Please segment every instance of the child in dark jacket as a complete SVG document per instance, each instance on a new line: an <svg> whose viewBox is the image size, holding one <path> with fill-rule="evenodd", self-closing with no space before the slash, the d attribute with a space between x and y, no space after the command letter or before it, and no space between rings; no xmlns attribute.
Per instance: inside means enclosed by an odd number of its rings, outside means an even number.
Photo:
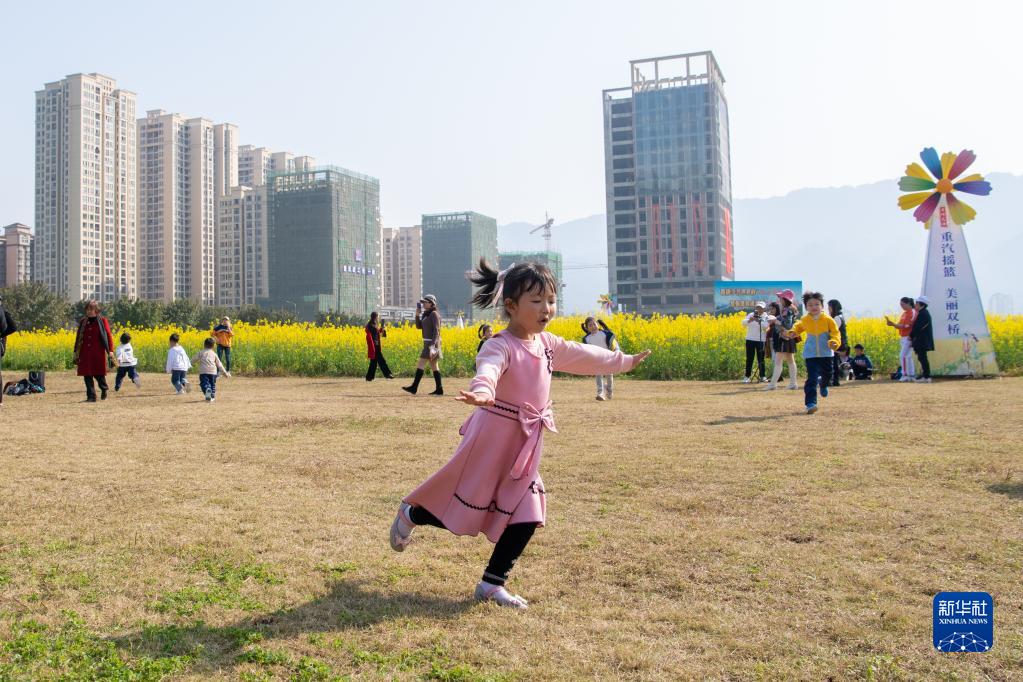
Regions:
<svg viewBox="0 0 1023 682"><path fill-rule="evenodd" d="M872 362L869 357L865 353L863 344L856 344L854 347L854 355L850 360L854 380L872 380L873 366Z"/></svg>

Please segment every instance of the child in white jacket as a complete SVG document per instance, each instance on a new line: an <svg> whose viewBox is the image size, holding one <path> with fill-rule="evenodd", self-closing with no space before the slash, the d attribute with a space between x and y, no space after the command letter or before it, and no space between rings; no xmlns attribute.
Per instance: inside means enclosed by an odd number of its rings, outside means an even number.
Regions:
<svg viewBox="0 0 1023 682"><path fill-rule="evenodd" d="M129 333L125 332L120 337L120 343L115 350L115 357L117 364L117 369L115 381L115 392L119 391L125 377L129 377L134 384L140 388L140 378L137 369L138 362L134 354L133 348L131 344L131 337Z"/></svg>
<svg viewBox="0 0 1023 682"><path fill-rule="evenodd" d="M169 339L169 347L166 366L166 371L171 374L171 382L175 389L178 395L190 390L189 384L187 380L187 372L191 365L188 355L184 348L179 345L180 337L178 333L172 333Z"/></svg>

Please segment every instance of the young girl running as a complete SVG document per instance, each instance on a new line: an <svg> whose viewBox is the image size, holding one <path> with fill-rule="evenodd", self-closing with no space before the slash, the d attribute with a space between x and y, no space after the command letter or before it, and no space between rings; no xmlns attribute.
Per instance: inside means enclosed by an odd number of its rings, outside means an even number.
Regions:
<svg viewBox="0 0 1023 682"><path fill-rule="evenodd" d="M406 548L417 525L433 525L463 536L484 533L496 546L474 594L477 599L524 610L527 601L508 592L504 586L513 567L538 526L545 525L545 489L539 473L544 429L555 430L549 394L553 370L585 375L616 373L631 370L651 353L647 350L633 356L567 341L544 330L556 311L556 281L552 272L542 264L526 262L499 273L482 260L470 279L478 289L473 301L478 308L498 306L509 321L508 327L487 340L476 359L476 376L456 400L476 407L458 431L464 438L449 462L403 500L390 530L390 547L399 552Z"/></svg>
<svg viewBox="0 0 1023 682"><path fill-rule="evenodd" d="M817 393L819 385L821 397L828 398L831 369L833 362L834 352L840 345L840 333L835 321L823 311L824 299L822 293L809 291L803 294L803 302L807 313L791 329L782 333L785 338L800 340L803 333L807 334L803 349L803 355L807 370L807 377L804 387L806 414L812 414L818 410Z"/></svg>

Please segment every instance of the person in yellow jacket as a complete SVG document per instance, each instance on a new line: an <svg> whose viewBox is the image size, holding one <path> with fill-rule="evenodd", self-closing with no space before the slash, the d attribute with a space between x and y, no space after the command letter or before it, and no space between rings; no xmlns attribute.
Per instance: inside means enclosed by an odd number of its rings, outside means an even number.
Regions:
<svg viewBox="0 0 1023 682"><path fill-rule="evenodd" d="M834 351L840 346L841 340L840 332L833 318L824 312L824 296L819 292L805 292L802 298L807 313L790 330L781 332L784 337L790 339L802 339L802 334L807 335L803 344L803 356L807 370L807 378L804 387L806 414L814 414L817 410L817 390L819 382L821 398L828 397L828 385L830 381Z"/></svg>
<svg viewBox="0 0 1023 682"><path fill-rule="evenodd" d="M221 319L219 324L214 327L210 335L216 340L217 345L216 352L217 356L221 361L225 367L227 373L230 374L231 364L231 351L233 334L230 318L225 316Z"/></svg>

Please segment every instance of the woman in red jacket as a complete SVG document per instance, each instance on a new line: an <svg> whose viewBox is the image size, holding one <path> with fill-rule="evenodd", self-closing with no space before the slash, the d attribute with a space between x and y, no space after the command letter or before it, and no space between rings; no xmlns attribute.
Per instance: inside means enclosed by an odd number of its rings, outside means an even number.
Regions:
<svg viewBox="0 0 1023 682"><path fill-rule="evenodd" d="M365 327L368 358L370 362L366 377L366 381L372 381L375 377L377 367L379 367L383 376L388 379L394 378L381 351L381 336L386 337L386 330L380 322L378 313L373 311L369 321Z"/></svg>
<svg viewBox="0 0 1023 682"><path fill-rule="evenodd" d="M108 320L100 315L99 303L95 300L88 300L85 310L86 315L79 321L76 336L73 360L77 367L77 375L84 377L88 402L97 402L94 383L98 383L101 393L100 398L106 400L108 388L106 380L108 361L113 362L114 352L113 340Z"/></svg>

